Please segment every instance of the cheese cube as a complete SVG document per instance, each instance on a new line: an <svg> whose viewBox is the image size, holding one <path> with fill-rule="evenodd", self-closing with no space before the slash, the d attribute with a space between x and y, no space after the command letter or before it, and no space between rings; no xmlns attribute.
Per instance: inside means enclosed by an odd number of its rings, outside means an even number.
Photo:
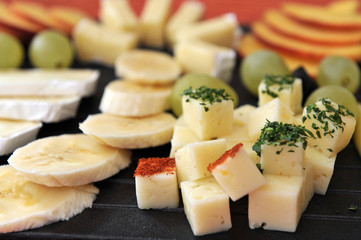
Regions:
<svg viewBox="0 0 361 240"><path fill-rule="evenodd" d="M217 182L216 182L212 176L194 181L181 182L181 190L184 206L184 210L193 232L197 236L219 232L228 230L232 227L230 214L229 199Z"/></svg>
<svg viewBox="0 0 361 240"><path fill-rule="evenodd" d="M246 195L250 192L256 189L266 183L265 179L260 171L257 167L247 155L243 149L243 145L239 143L229 150L224 154L215 162L209 165L208 169L219 184L230 198L235 201Z"/></svg>
<svg viewBox="0 0 361 240"><path fill-rule="evenodd" d="M219 138L223 138L226 140L227 148L228 149L232 148L232 147L241 142L243 143L245 141L249 141L248 130L247 126L245 126L241 127L237 125L233 125L232 131L228 134L219 136Z"/></svg>
<svg viewBox="0 0 361 240"><path fill-rule="evenodd" d="M176 125L174 128L173 135L171 141L171 146L170 157L174 157L175 152L187 144L195 142L199 142L200 140L188 127L184 126Z"/></svg>
<svg viewBox="0 0 361 240"><path fill-rule="evenodd" d="M305 162L311 164L314 172L314 177L313 181L314 185L314 192L318 194L325 195L332 176L333 174L335 161L336 159L336 155L329 157L326 156L321 152L314 148L308 147L307 146L305 153Z"/></svg>
<svg viewBox="0 0 361 240"><path fill-rule="evenodd" d="M107 27L116 30L132 32L138 34L139 30L139 26L137 17L135 13L130 5L128 0L101 0L100 3L99 20Z"/></svg>
<svg viewBox="0 0 361 240"><path fill-rule="evenodd" d="M253 162L255 164L259 164L260 162L260 158L257 154L252 148L255 143L250 141L243 141L242 144L243 142L243 147L247 154Z"/></svg>
<svg viewBox="0 0 361 240"><path fill-rule="evenodd" d="M268 230L274 230L291 232L295 232L302 212L302 206L303 194L302 190L303 186L303 176L289 176L269 175L265 174L266 184L259 188L249 194L249 205L248 209L249 227L252 229L262 227Z"/></svg>
<svg viewBox="0 0 361 240"><path fill-rule="evenodd" d="M186 26L190 25L200 20L202 17L205 10L204 4L198 1L184 1L180 6L178 10L173 14L167 23L166 28L166 39L168 44L169 44L172 48L175 43L175 36L177 32L178 31L182 28Z"/></svg>
<svg viewBox="0 0 361 240"><path fill-rule="evenodd" d="M206 170L209 164L217 160L226 150L226 143L224 139L219 139L217 140L205 141L201 142L191 143L186 145L175 152L175 157L177 170L178 182L179 184L184 181L193 180L199 179L204 177L211 176L211 173Z"/></svg>
<svg viewBox="0 0 361 240"><path fill-rule="evenodd" d="M234 124L235 124L242 127L248 125L249 119L249 114L255 110L256 108L255 106L248 104L246 104L234 109Z"/></svg>
<svg viewBox="0 0 361 240"><path fill-rule="evenodd" d="M175 162L174 158L150 158L146 159L144 158L139 160L138 165L135 171L135 182L137 202L139 209L162 208L174 208L178 206L179 202L179 193L177 183L176 171L175 166Z"/></svg>
<svg viewBox="0 0 361 240"><path fill-rule="evenodd" d="M194 132L196 136L202 140L207 140L218 137L222 135L230 133L232 129L233 123L233 100L223 100L220 102L208 103L210 102L204 102L200 99L189 98L186 96L182 96L182 108L185 121L189 128Z"/></svg>
<svg viewBox="0 0 361 240"><path fill-rule="evenodd" d="M248 133L251 141L255 142L260 135L261 131L265 124L267 119L271 122L275 121L289 123L293 123L294 121L293 117L293 113L290 108L277 98L273 99L273 100L251 112L249 115Z"/></svg>
<svg viewBox="0 0 361 240"><path fill-rule="evenodd" d="M284 145L266 144L261 145L261 157L260 161L264 174L268 174L288 176L303 176L304 149L302 143L298 142L295 144L290 146L287 144Z"/></svg>
<svg viewBox="0 0 361 240"><path fill-rule="evenodd" d="M118 56L128 50L134 49L138 44L138 37L135 33L118 31L111 29L105 27L92 20L88 19L82 19L75 27L73 31L73 37L78 56L81 61L88 62L90 61L104 64L108 66L114 66L116 60Z"/></svg>
<svg viewBox="0 0 361 240"><path fill-rule="evenodd" d="M218 17L209 19L190 25L179 30L176 35L176 44L186 40L194 40L196 39L201 40L221 46L229 48L234 48L237 44L239 40L240 36L240 31L238 27L238 23L236 15L232 13L228 13Z"/></svg>
<svg viewBox="0 0 361 240"><path fill-rule="evenodd" d="M303 117L304 126L312 132L315 137L308 140L308 146L316 148L328 157L331 157L335 155L348 145L349 141L350 141L354 131L356 123L355 117L351 116L345 108L327 99L323 99L304 108ZM334 112L338 110L338 114Z"/></svg>
<svg viewBox="0 0 361 240"><path fill-rule="evenodd" d="M291 109L295 114L301 112L302 112L302 79L295 79L291 77L287 78L278 76L265 76L265 79L262 80L258 88L259 106L262 106L277 97ZM290 80L286 83L283 83L282 79Z"/></svg>
<svg viewBox="0 0 361 240"><path fill-rule="evenodd" d="M170 0L146 0L143 10L140 17L141 36L141 40L142 44L148 47L159 48L164 47L165 43L165 27L170 13L170 9L172 1Z"/></svg>
<svg viewBox="0 0 361 240"><path fill-rule="evenodd" d="M314 182L313 184L314 178L314 172L312 164L306 162L304 165L303 178L303 185L302 190L303 196L302 201L301 212L304 212L306 209L308 205L314 194Z"/></svg>
<svg viewBox="0 0 361 240"><path fill-rule="evenodd" d="M189 41L182 41L176 45L174 53L176 58L183 68L185 72L191 72L202 73L210 75L221 79L227 82L229 82L231 79L233 71L236 61L236 54L234 50L229 48L219 46L199 40L191 40Z"/></svg>

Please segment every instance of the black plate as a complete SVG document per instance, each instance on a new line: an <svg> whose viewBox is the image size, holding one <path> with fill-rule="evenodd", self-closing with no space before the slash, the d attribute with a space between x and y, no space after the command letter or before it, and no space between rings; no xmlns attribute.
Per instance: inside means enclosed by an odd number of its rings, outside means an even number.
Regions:
<svg viewBox="0 0 361 240"><path fill-rule="evenodd" d="M168 156L170 149L170 143L160 147L133 151L133 162L129 168L106 180L96 183L96 186L100 188L100 192L91 209L86 209L80 214L67 221L56 222L46 226L28 231L6 234L0 234L0 239L137 239L190 239L195 238L184 213L182 205L177 209L157 210L141 210L137 208L133 175L138 159L142 157L157 157ZM326 196L315 195L301 218L296 233L289 233L274 231L266 231L261 229L249 230L247 212L248 200L246 196L237 202L231 202L231 214L233 227L229 231L200 237L206 239L223 239L227 238L238 239L344 239L361 239L361 160L352 141L349 146L338 155L333 176ZM67 133L80 133L78 126L89 114L99 113L98 106L106 84L115 79L114 70L110 68L105 68L98 65L84 65L76 63L75 68L95 68L101 71L97 92L94 96L82 100L77 116L73 119L54 124L44 124L39 134L39 138ZM240 100L240 105L247 103L256 105L257 99L251 95L245 90L240 81L237 66L231 84L238 92ZM356 205L360 208L355 211L349 211L350 205ZM0 158L2 164L6 164L7 156ZM360 102L361 95L359 91L357 97Z"/></svg>

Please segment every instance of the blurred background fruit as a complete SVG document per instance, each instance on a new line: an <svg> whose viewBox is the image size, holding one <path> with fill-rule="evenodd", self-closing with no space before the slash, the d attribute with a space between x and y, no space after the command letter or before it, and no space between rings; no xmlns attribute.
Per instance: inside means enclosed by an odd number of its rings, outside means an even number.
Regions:
<svg viewBox="0 0 361 240"><path fill-rule="evenodd" d="M15 68L20 67L23 61L24 57L24 50L22 45L20 41L15 37L6 33L2 32L0 32L0 68L2 69L11 68Z"/></svg>

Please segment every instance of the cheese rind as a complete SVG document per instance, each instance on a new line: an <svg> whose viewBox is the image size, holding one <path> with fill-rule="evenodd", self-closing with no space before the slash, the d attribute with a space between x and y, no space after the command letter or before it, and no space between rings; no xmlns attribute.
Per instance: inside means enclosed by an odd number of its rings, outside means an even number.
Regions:
<svg viewBox="0 0 361 240"><path fill-rule="evenodd" d="M217 161L209 165L208 169L219 184L223 189L228 196L234 201L236 201L259 187L266 183L265 179L259 170L256 166L248 156L244 150L242 144L237 144L220 157Z"/></svg>
<svg viewBox="0 0 361 240"><path fill-rule="evenodd" d="M212 175L207 169L208 165L218 159L226 150L226 143L224 139L218 139L216 140L204 141L200 142L190 143L179 149L175 153L175 158L177 171L178 183L180 184L184 181L195 180Z"/></svg>
<svg viewBox="0 0 361 240"><path fill-rule="evenodd" d="M194 235L199 236L229 230L232 226L230 214L229 199L217 182L215 181L213 177L207 177L199 180L182 182L181 186L181 190L184 206L185 213L192 229Z"/></svg>

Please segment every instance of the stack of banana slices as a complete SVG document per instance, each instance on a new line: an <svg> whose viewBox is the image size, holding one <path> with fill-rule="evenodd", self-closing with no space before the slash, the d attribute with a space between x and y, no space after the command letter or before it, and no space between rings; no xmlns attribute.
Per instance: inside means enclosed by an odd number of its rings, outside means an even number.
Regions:
<svg viewBox="0 0 361 240"><path fill-rule="evenodd" d="M100 114L90 115L84 122L80 124L80 129L86 134L110 146L123 149L136 149L160 146L169 142L173 133L174 124L176 120L172 114L164 112L170 108L170 98L172 91L173 84L182 72L181 68L177 62L168 54L150 50L131 50L121 55L117 58L115 68L117 76L122 78L122 80L115 80L110 82L106 87L100 103Z"/></svg>
<svg viewBox="0 0 361 240"><path fill-rule="evenodd" d="M71 217L82 212L86 208L91 207L99 190L92 183L109 177L129 166L131 159L131 151L113 148L102 144L90 137L83 134L67 134L39 139L15 150L8 160L9 165L0 166L0 232L4 233L25 230L42 226L60 220L67 220Z"/></svg>

